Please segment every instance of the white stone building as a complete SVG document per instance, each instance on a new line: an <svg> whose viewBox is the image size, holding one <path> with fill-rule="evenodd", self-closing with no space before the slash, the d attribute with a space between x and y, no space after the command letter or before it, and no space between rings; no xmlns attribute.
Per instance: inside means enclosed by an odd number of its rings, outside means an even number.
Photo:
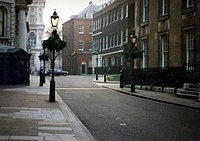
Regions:
<svg viewBox="0 0 200 141"><path fill-rule="evenodd" d="M30 65L31 69L33 70L37 69L37 71L40 67L40 61L38 56L39 56L42 51L42 42L44 38L44 29L45 27L43 19L43 13L45 6L46 0L33 0L33 2L30 6L29 4L29 9L27 19L29 21L30 31L28 37L28 50L32 55L31 54Z"/></svg>
<svg viewBox="0 0 200 141"><path fill-rule="evenodd" d="M27 37L29 30L29 24L26 19L27 19L27 15L28 7L32 2L32 0L0 0L0 84L29 84L30 82L29 76L30 76L29 66L30 54L26 52L27 50Z"/></svg>
<svg viewBox="0 0 200 141"><path fill-rule="evenodd" d="M28 30L28 24L26 20L26 14L28 10L27 5L32 3L32 0L0 0L0 50L5 50L10 47L14 47L21 48L26 51L26 42Z"/></svg>

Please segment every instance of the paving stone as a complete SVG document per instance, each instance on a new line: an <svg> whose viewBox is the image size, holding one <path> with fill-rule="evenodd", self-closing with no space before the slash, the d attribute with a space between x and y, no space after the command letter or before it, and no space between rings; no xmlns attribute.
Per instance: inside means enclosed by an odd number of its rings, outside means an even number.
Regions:
<svg viewBox="0 0 200 141"><path fill-rule="evenodd" d="M12 136L8 139L13 140L20 140L25 141L23 140L30 141L37 141L43 139L42 137L34 136Z"/></svg>
<svg viewBox="0 0 200 141"><path fill-rule="evenodd" d="M70 127L57 127L53 126L55 127L51 127L47 126L49 127L38 127L39 130L57 130L62 131L60 130L65 131L72 131L72 128Z"/></svg>
<svg viewBox="0 0 200 141"><path fill-rule="evenodd" d="M74 134L73 130L38 130L38 132L44 133L55 134Z"/></svg>
<svg viewBox="0 0 200 141"><path fill-rule="evenodd" d="M9 138L9 136L0 136L0 140L8 140Z"/></svg>
<svg viewBox="0 0 200 141"><path fill-rule="evenodd" d="M43 137L43 139L50 141L79 141L75 138L77 137L73 134L55 134L43 133L39 133L39 136Z"/></svg>
<svg viewBox="0 0 200 141"><path fill-rule="evenodd" d="M44 122L38 122L39 125L52 126L67 126L70 124L68 123L65 121L66 122L55 121L51 122L47 122L43 121Z"/></svg>

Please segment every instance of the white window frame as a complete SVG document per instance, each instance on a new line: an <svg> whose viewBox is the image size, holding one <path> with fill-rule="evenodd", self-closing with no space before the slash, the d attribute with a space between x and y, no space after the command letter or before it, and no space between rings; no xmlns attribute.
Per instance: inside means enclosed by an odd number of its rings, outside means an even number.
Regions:
<svg viewBox="0 0 200 141"><path fill-rule="evenodd" d="M105 49L105 45L106 41L105 43L106 37L103 37L103 49Z"/></svg>
<svg viewBox="0 0 200 141"><path fill-rule="evenodd" d="M80 34L84 34L84 25L79 25L78 28L78 33Z"/></svg>
<svg viewBox="0 0 200 141"><path fill-rule="evenodd" d="M142 22L144 22L148 21L148 12L149 14L148 8L149 4L148 6L148 0L142 0Z"/></svg>
<svg viewBox="0 0 200 141"><path fill-rule="evenodd" d="M193 7L195 3L194 0L186 0L187 4L186 6L188 7L186 8ZM192 2L193 2L193 3L192 4Z"/></svg>
<svg viewBox="0 0 200 141"><path fill-rule="evenodd" d="M165 35L161 35L161 42L162 56L162 65L161 63L162 67L163 68L167 68L168 66L168 60L169 62L168 58L169 52L168 37L167 34L163 34Z"/></svg>
<svg viewBox="0 0 200 141"><path fill-rule="evenodd" d="M121 7L121 19L123 19L124 15L124 9L125 8Z"/></svg>
<svg viewBox="0 0 200 141"><path fill-rule="evenodd" d="M105 15L103 18L103 22L102 27L105 27Z"/></svg>
<svg viewBox="0 0 200 141"><path fill-rule="evenodd" d="M143 53L142 56L142 68L144 69L148 67L148 40L145 38L144 40L143 38L141 42L142 46Z"/></svg>
<svg viewBox="0 0 200 141"><path fill-rule="evenodd" d="M125 37L126 35L125 40L126 44L128 41L128 29L127 27L126 32Z"/></svg>
<svg viewBox="0 0 200 141"><path fill-rule="evenodd" d="M101 50L102 42L101 38L99 38L99 50Z"/></svg>
<svg viewBox="0 0 200 141"><path fill-rule="evenodd" d="M123 43L123 30L121 30L121 36L120 38L121 42L121 46Z"/></svg>
<svg viewBox="0 0 200 141"><path fill-rule="evenodd" d="M109 38L109 48L112 47L112 35L110 35Z"/></svg>
<svg viewBox="0 0 200 141"><path fill-rule="evenodd" d="M78 50L80 51L84 51L84 41L79 41L78 44Z"/></svg>
<svg viewBox="0 0 200 141"><path fill-rule="evenodd" d="M116 40L115 42L116 37L115 39L115 34L112 35L113 40L112 38L113 44L112 42L113 47L116 46Z"/></svg>
<svg viewBox="0 0 200 141"><path fill-rule="evenodd" d="M114 24L115 20L115 12L113 12L112 15L112 21Z"/></svg>
<svg viewBox="0 0 200 141"><path fill-rule="evenodd" d="M120 45L119 44L119 36L117 32L116 34L116 46Z"/></svg>
<svg viewBox="0 0 200 141"><path fill-rule="evenodd" d="M126 14L125 16L127 19L128 15L128 5L126 5Z"/></svg>
<svg viewBox="0 0 200 141"><path fill-rule="evenodd" d="M115 20L118 21L119 19L119 12L120 11L116 10L116 14L115 17L116 15Z"/></svg>
<svg viewBox="0 0 200 141"><path fill-rule="evenodd" d="M161 0L161 16L167 15L168 13L167 9L169 8L166 6L168 6L167 2L168 4L168 0Z"/></svg>
<svg viewBox="0 0 200 141"><path fill-rule="evenodd" d="M186 61L189 62L194 61L194 30L192 29L188 30L186 32Z"/></svg>
<svg viewBox="0 0 200 141"><path fill-rule="evenodd" d="M92 34L93 33L92 29L92 25L89 25L89 34Z"/></svg>
<svg viewBox="0 0 200 141"><path fill-rule="evenodd" d="M92 40L90 40L89 43L89 51L90 51L94 50L92 48Z"/></svg>
<svg viewBox="0 0 200 141"><path fill-rule="evenodd" d="M107 15L106 18L106 26L108 26L109 22L109 15Z"/></svg>
<svg viewBox="0 0 200 141"><path fill-rule="evenodd" d="M29 35L29 43L31 47L35 47L36 45L36 34L34 32L30 32Z"/></svg>
<svg viewBox="0 0 200 141"><path fill-rule="evenodd" d="M108 47L108 36L106 36L106 50Z"/></svg>
<svg viewBox="0 0 200 141"><path fill-rule="evenodd" d="M0 36L4 36L4 31L5 19L4 21L5 17L5 13L3 9L1 7L0 9L1 13L0 26Z"/></svg>

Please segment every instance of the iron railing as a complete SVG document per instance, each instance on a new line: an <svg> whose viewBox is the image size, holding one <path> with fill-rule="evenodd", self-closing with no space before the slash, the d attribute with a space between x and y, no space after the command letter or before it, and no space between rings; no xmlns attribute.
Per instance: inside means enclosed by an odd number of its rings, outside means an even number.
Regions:
<svg viewBox="0 0 200 141"><path fill-rule="evenodd" d="M200 64L196 63L183 63L185 64L181 67L171 68L157 68L139 69L135 69L134 78L135 76L135 84L138 85L142 86L149 85L153 87L154 86L161 86L162 88L162 92L164 92L164 87L172 87L176 88L175 90L176 92L177 88L182 88L184 83L200 83ZM131 70L129 69L123 69L121 73L120 82L120 87L122 87L126 85L130 85L131 83Z"/></svg>

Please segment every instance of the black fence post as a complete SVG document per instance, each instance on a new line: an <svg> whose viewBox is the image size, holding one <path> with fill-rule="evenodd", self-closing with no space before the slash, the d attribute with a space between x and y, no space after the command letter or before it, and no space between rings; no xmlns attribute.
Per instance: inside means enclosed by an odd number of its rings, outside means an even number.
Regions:
<svg viewBox="0 0 200 141"><path fill-rule="evenodd" d="M123 81L124 77L123 74L123 70L120 70L120 88L123 88L124 84L123 83L124 79Z"/></svg>
<svg viewBox="0 0 200 141"><path fill-rule="evenodd" d="M40 72L39 73L40 77L39 82L39 86L43 86L43 70L44 69L40 68Z"/></svg>
<svg viewBox="0 0 200 141"><path fill-rule="evenodd" d="M106 83L106 73L104 73L104 83Z"/></svg>

